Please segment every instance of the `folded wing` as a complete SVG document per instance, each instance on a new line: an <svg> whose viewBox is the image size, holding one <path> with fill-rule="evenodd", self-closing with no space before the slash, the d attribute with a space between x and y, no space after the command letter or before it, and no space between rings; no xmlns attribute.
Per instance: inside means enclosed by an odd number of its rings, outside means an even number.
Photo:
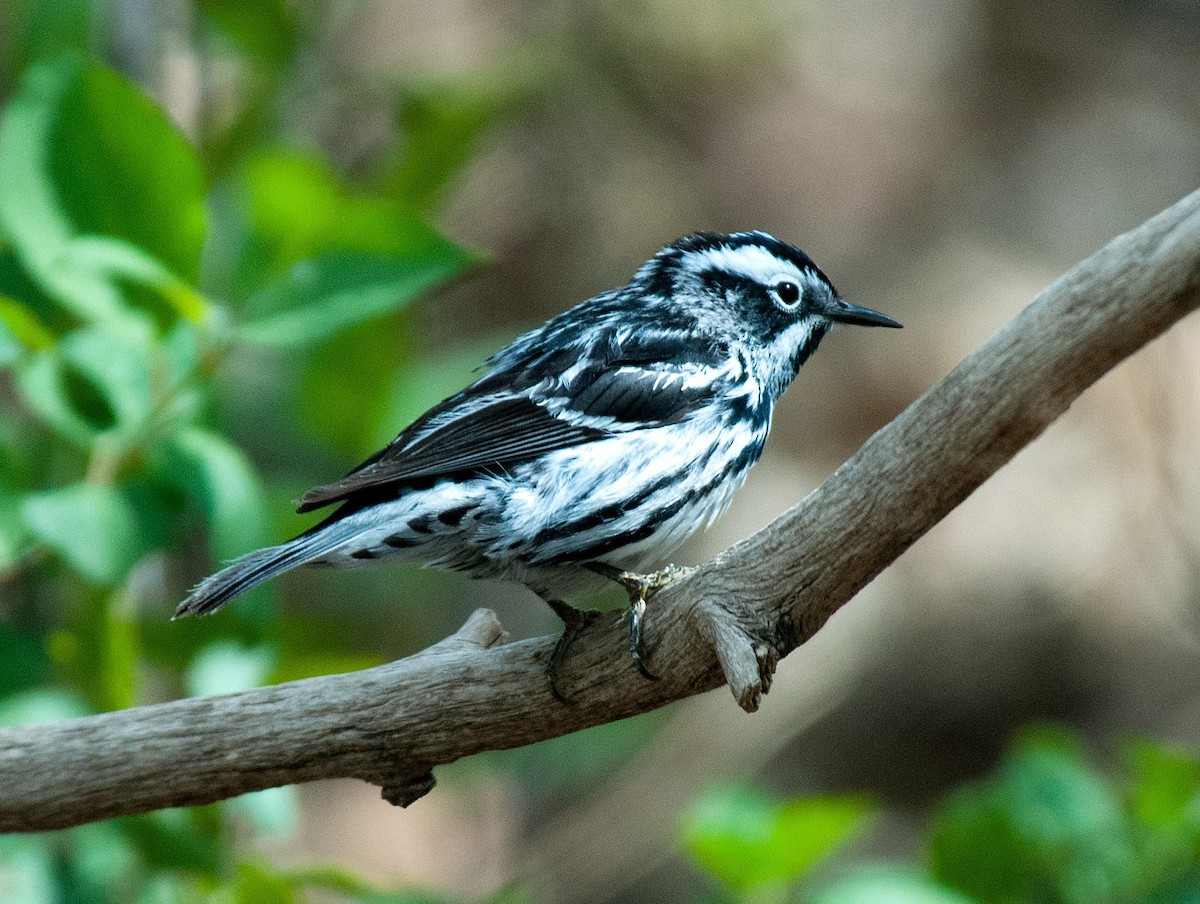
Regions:
<svg viewBox="0 0 1200 904"><path fill-rule="evenodd" d="M681 420L713 398L714 383L673 367L658 368L642 359L630 364L620 359L577 362L568 379L532 387L518 396L503 393L499 374L492 374L436 407L386 447L341 480L312 489L301 499L298 511L306 512L340 501L355 500L367 505L416 481L489 472L496 473L554 451L588 443L633 430L650 429Z"/></svg>

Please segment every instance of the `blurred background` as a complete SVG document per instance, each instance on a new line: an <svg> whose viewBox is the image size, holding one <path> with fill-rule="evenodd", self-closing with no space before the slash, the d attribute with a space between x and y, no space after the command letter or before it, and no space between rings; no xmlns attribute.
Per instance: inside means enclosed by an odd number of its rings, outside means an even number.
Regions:
<svg viewBox="0 0 1200 904"><path fill-rule="evenodd" d="M523 588L401 568L290 574L208 620L166 621L187 588L222 560L308 527L290 501L369 455L517 333L628 277L664 243L693 230L765 229L806 249L848 298L901 319L903 333L841 331L825 342L777 411L772 443L727 516L676 558L696 564L780 514L1073 263L1200 185L1200 5L1193 0L966 0L497 2L493 0L0 0L0 725L33 722L367 666L410 654L454 631L477 606L493 606L516 637L559 630L547 608ZM748 717L724 690L631 721L438 769L438 789L403 812L357 781L320 783L29 838L0 838L0 902L648 901L1200 901L1200 543L1200 324L1186 321L1111 375L785 661L762 712Z"/></svg>

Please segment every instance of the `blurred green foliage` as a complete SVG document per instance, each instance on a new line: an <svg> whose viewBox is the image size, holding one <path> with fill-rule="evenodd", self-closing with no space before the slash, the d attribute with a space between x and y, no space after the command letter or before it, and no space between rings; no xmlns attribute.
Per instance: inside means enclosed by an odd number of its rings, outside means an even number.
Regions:
<svg viewBox="0 0 1200 904"><path fill-rule="evenodd" d="M371 665L379 656L296 618L278 620L269 587L221 618L173 629L165 620L187 586L219 562L280 537L275 526L311 460L325 458L345 467L380 435L378 423L360 425L353 443L328 442L340 425L371 412L428 405L455 374L444 374L429 392L402 374L420 372L407 305L465 272L481 259L441 234L429 221L486 131L517 108L524 81L509 79L502 89L450 84L395 89L395 138L350 174L313 140L289 131L285 106L323 13L274 0L205 0L196 6L192 51L230 77L224 91L181 126L145 85L110 65L117 43L108 5L81 0L25 0L0 12L0 89L0 677L0 725L27 724L135 705L179 693L214 694L302 675ZM284 872L248 856L249 841L292 831L298 818L293 789L275 789L218 805L114 820L51 835L0 839L0 902L301 902L310 898L384 903L432 899L384 893L336 870ZM252 464L244 424L258 421L236 372L248 362L262 362L282 385L306 386L315 407L334 409L332 428L307 432L299 421L321 418L281 409L269 428L299 452L278 454L265 471ZM329 357L341 337L367 331L370 355Z"/></svg>
<svg viewBox="0 0 1200 904"><path fill-rule="evenodd" d="M695 801L685 817L681 832L682 844L691 857L730 891L745 899L759 899L766 890L792 882L807 872L828 853L859 832L864 818L871 808L869 802L859 797L833 797L801 799L779 802L756 790L741 788L714 789Z"/></svg>
<svg viewBox="0 0 1200 904"><path fill-rule="evenodd" d="M824 859L861 834L869 808L860 798L833 797L778 801L754 791L720 789L698 800L682 822L681 841L690 858L721 885L724 901L803 901L812 904L1081 904L1085 902L1123 902L1127 904L1190 904L1200 899L1200 758L1145 739L1126 744L1116 765L1099 767L1075 736L1061 729L1035 728L1020 734L992 775L950 793L935 808L926 834L926 865L861 865L844 871L814 870Z"/></svg>

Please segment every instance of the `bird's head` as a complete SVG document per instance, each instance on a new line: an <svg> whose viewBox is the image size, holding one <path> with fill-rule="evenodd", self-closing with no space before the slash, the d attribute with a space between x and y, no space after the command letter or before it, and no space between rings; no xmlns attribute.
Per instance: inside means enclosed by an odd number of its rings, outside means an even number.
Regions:
<svg viewBox="0 0 1200 904"><path fill-rule="evenodd" d="M805 252L762 231L726 234L695 233L665 247L641 268L637 277L647 291L660 298L667 299L702 332L746 346L775 394L782 391L823 337L836 324L900 328L901 324L880 312L851 304L840 297L829 279Z"/></svg>

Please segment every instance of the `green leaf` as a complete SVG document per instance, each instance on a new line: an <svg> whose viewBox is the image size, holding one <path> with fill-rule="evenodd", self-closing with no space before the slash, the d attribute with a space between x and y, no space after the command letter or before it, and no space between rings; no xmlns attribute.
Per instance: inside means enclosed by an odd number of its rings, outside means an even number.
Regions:
<svg viewBox="0 0 1200 904"><path fill-rule="evenodd" d="M298 263L280 280L263 290L252 302L253 306L274 311L243 326L238 335L246 341L270 346L289 347L317 342L348 326L397 310L421 294L464 270L470 261L467 255L446 242L442 247L423 254L400 257L332 253Z"/></svg>
<svg viewBox="0 0 1200 904"><path fill-rule="evenodd" d="M86 253L90 236L107 236L138 248L184 280L195 281L204 234L204 192L199 157L166 117L136 86L109 69L72 56L39 63L27 71L0 122L0 183L7 187L0 195L0 226L40 287L79 316L94 318L121 318L125 298L115 278Z"/></svg>
<svg viewBox="0 0 1200 904"><path fill-rule="evenodd" d="M298 31L295 13L292 6L284 0L198 0L200 12L250 56L277 67L292 55L296 45Z"/></svg>
<svg viewBox="0 0 1200 904"><path fill-rule="evenodd" d="M249 299L250 320L237 334L243 340L259 344L289 347L317 342L346 327L395 311L421 293L458 274L476 261L474 257L439 235L411 207L390 200L355 193L345 188L325 160L292 152L261 153L247 168L247 190L258 259L247 259L273 279Z"/></svg>
<svg viewBox="0 0 1200 904"><path fill-rule="evenodd" d="M26 63L58 56L68 51L87 52L91 44L94 24L90 0L26 0L21 38L17 45Z"/></svg>
<svg viewBox="0 0 1200 904"><path fill-rule="evenodd" d="M285 876L277 874L257 865L243 863L238 866L235 888L235 904L299 904L298 887Z"/></svg>
<svg viewBox="0 0 1200 904"><path fill-rule="evenodd" d="M378 893L374 887L350 870L339 866L322 865L301 868L287 872L288 877L295 885L306 888L333 892L338 895L353 899L365 898Z"/></svg>
<svg viewBox="0 0 1200 904"><path fill-rule="evenodd" d="M207 301L191 286L169 270L155 258L139 248L122 240L99 236L85 236L74 240L69 247L74 262L89 272L101 275L115 282L126 283L151 290L177 314L197 323L206 319L209 314Z"/></svg>
<svg viewBox="0 0 1200 904"><path fill-rule="evenodd" d="M0 313L0 370L20 358L23 352L23 345L3 319L4 314ZM4 306L7 300L0 296L0 309Z"/></svg>
<svg viewBox="0 0 1200 904"><path fill-rule="evenodd" d="M67 247L77 231L59 197L53 173L53 131L61 99L69 83L78 78L82 64L73 58L41 63L28 70L0 120L0 183L7 189L0 193L0 232L7 235L34 279L50 294L82 316L121 317L120 295L101 279L79 279L80 285L68 288L70 262L64 259Z"/></svg>
<svg viewBox="0 0 1200 904"><path fill-rule="evenodd" d="M25 317L32 318L40 329L45 331L51 339L77 325L77 321L66 312L38 286L11 247L4 245L0 236L0 295L15 302L25 313ZM10 330L15 326L9 323Z"/></svg>
<svg viewBox="0 0 1200 904"><path fill-rule="evenodd" d="M119 238L149 252L179 276L192 282L196 279L205 230L203 169L195 150L156 104L124 77L98 64L83 64L68 79L56 110L56 122L52 137L52 176L71 220L81 234L93 233Z"/></svg>
<svg viewBox="0 0 1200 904"><path fill-rule="evenodd" d="M274 150L260 153L247 164L245 193L249 201L248 215L260 260L254 262L270 277L301 261L330 253L381 257L454 259L461 270L475 259L442 237L413 205L365 192L344 184L326 159L291 150Z"/></svg>
<svg viewBox="0 0 1200 904"><path fill-rule="evenodd" d="M148 336L140 342L94 328L75 331L64 338L58 346L62 358L80 372L100 391L111 410L115 426L125 432L134 432L145 421L152 403L152 398Z"/></svg>
<svg viewBox="0 0 1200 904"><path fill-rule="evenodd" d="M337 175L328 162L319 156L286 150L258 152L246 165L244 195L248 204L249 224L254 234L270 251L269 272L277 272L328 248L328 235L336 229L344 192Z"/></svg>
<svg viewBox="0 0 1200 904"><path fill-rule="evenodd" d="M423 892L382 892L348 870L338 867L320 866L282 872L296 888L333 892L337 899L358 904L450 904L448 899ZM529 904L529 899L508 888L487 899L490 904Z"/></svg>
<svg viewBox="0 0 1200 904"><path fill-rule="evenodd" d="M212 548L219 559L228 559L264 544L266 536L266 500L261 482L246 456L221 436L198 428L186 428L175 434L167 443L168 461L164 470L178 483L205 514Z"/></svg>
<svg viewBox="0 0 1200 904"><path fill-rule="evenodd" d="M52 346L56 338L30 309L15 299L0 295L0 346L6 338L16 347L18 356L22 349L41 350ZM0 363L3 363L3 357L0 353Z"/></svg>
<svg viewBox="0 0 1200 904"><path fill-rule="evenodd" d="M1195 834L1200 827L1200 761L1193 754L1180 750L1175 750L1154 742L1140 740L1129 743L1124 752L1124 759L1133 783L1131 804L1134 818L1141 824L1156 829L1183 829L1189 834Z"/></svg>
<svg viewBox="0 0 1200 904"><path fill-rule="evenodd" d="M862 870L850 877L835 881L807 900L811 904L974 904L976 900L945 886L911 869L902 867L875 867Z"/></svg>
<svg viewBox="0 0 1200 904"><path fill-rule="evenodd" d="M58 489L27 496L22 506L23 517L33 534L62 557L71 567L94 585L112 586L120 582L143 551L138 525L133 506L117 486L79 483Z"/></svg>
<svg viewBox="0 0 1200 904"><path fill-rule="evenodd" d="M1130 825L1112 788L1089 766L1076 746L1059 735L1044 733L1024 736L1010 753L993 779L958 792L945 801L931 828L930 859L934 876L942 881L987 902L1054 899L1073 904L1115 899L1135 881L1136 869Z"/></svg>
<svg viewBox="0 0 1200 904"><path fill-rule="evenodd" d="M178 387L196 374L201 365L202 353L200 338L195 329L190 324L180 321L162 337L160 345L171 385Z"/></svg>
<svg viewBox="0 0 1200 904"><path fill-rule="evenodd" d="M801 799L780 803L747 789L723 789L710 792L695 802L685 815L681 833L682 843L694 859L731 891L742 892L763 886L794 881L835 850L861 832L864 819L873 806L859 796L836 796Z"/></svg>
<svg viewBox="0 0 1200 904"><path fill-rule="evenodd" d="M118 818L111 823L116 826L149 864L160 870L183 870L202 873L216 879L221 875L226 854L222 847L220 834L207 825L213 807L194 807L185 809L166 809L146 814Z"/></svg>
<svg viewBox="0 0 1200 904"><path fill-rule="evenodd" d="M1177 896L1163 894L1161 903L1193 900L1200 881L1200 765L1194 754L1145 740L1128 743L1123 752L1123 759L1131 784L1128 804L1135 822L1141 887L1186 886Z"/></svg>
<svg viewBox="0 0 1200 904"><path fill-rule="evenodd" d="M474 155L485 133L511 118L554 78L559 61L554 57L526 47L486 71L467 73L457 78L408 88L402 96L398 113L400 140L393 162L384 165L380 183L383 190L426 212L435 208L452 181Z"/></svg>
<svg viewBox="0 0 1200 904"><path fill-rule="evenodd" d="M20 503L21 495L0 484L0 574L17 565L21 558L31 547L32 539L24 521L21 516Z"/></svg>
<svg viewBox="0 0 1200 904"><path fill-rule="evenodd" d="M482 82L469 86L443 86L409 93L403 102L400 114L403 147L398 164L385 176L385 185L389 191L422 210L430 210L442 195L447 185L469 160L482 134L511 107L509 98L474 89Z"/></svg>
<svg viewBox="0 0 1200 904"><path fill-rule="evenodd" d="M28 356L16 365L16 385L24 403L48 424L81 448L89 449L100 434L111 433L114 440L126 440L141 429L151 409L152 399L149 336L139 337L89 326L68 334L56 346Z"/></svg>
<svg viewBox="0 0 1200 904"><path fill-rule="evenodd" d="M29 409L60 434L81 449L88 450L97 434L113 425L111 408L98 412L97 393L95 388L78 380L72 386L62 358L56 350L48 350L40 354L29 357L18 363L15 385L22 400ZM92 391L81 399L80 389L85 386Z"/></svg>
<svg viewBox="0 0 1200 904"><path fill-rule="evenodd" d="M18 691L25 690L50 680L52 672L52 665L47 655L41 635L19 628L6 620L0 620L0 662L5 665L0 671L0 700L5 701L0 706L6 706L12 702L11 695ZM0 497L0 514L5 510L5 501ZM14 514L19 516L19 508L13 506Z"/></svg>

